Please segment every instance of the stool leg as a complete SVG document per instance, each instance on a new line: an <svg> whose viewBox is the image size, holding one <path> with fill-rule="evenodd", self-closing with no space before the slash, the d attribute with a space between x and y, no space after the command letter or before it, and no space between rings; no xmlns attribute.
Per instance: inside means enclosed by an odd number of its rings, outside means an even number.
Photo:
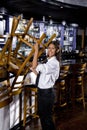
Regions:
<svg viewBox="0 0 87 130"><path fill-rule="evenodd" d="M30 109L30 113L33 117L38 117L37 114L37 91L36 93L35 91L33 96L31 91L30 94L32 96L29 97L30 101L29 102L30 106L32 106L32 97L34 97L34 114L32 114L32 108ZM35 115L36 116L34 116L34 115Z"/></svg>
<svg viewBox="0 0 87 130"><path fill-rule="evenodd" d="M21 122L22 118L22 93L20 93L19 96L19 122Z"/></svg>
<svg viewBox="0 0 87 130"><path fill-rule="evenodd" d="M71 87L71 103L74 110L75 107L75 81L72 77L70 85Z"/></svg>
<svg viewBox="0 0 87 130"><path fill-rule="evenodd" d="M29 91L29 106L32 106L32 93L33 92ZM32 113L32 109L29 109L29 113L31 114Z"/></svg>
<svg viewBox="0 0 87 130"><path fill-rule="evenodd" d="M24 116L23 121L23 125L25 128L26 120L26 113L27 107L26 109L27 105L27 96L25 90L24 92Z"/></svg>
<svg viewBox="0 0 87 130"><path fill-rule="evenodd" d="M82 92L83 102L83 107L85 110L85 103L84 92L84 85L83 84L84 84L82 80Z"/></svg>
<svg viewBox="0 0 87 130"><path fill-rule="evenodd" d="M37 93L35 96L35 104L36 116L37 114L37 106L38 108L37 104L38 106L37 101Z"/></svg>

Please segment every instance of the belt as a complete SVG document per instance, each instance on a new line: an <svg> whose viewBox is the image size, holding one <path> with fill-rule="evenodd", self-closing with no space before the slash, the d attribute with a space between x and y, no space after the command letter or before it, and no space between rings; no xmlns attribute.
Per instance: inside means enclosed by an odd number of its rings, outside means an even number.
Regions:
<svg viewBox="0 0 87 130"><path fill-rule="evenodd" d="M49 93L53 92L53 88L42 89L38 88L38 92L43 93Z"/></svg>

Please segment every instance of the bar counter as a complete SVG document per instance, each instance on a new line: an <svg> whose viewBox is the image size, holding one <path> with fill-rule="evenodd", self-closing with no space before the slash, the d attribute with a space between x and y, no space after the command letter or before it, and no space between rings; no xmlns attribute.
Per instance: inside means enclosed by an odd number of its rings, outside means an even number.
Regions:
<svg viewBox="0 0 87 130"><path fill-rule="evenodd" d="M69 59L61 60L61 63L59 64L64 65L69 64L70 65L80 63L78 64L82 63L86 63L87 61L86 59L82 59L78 58L80 59Z"/></svg>
<svg viewBox="0 0 87 130"><path fill-rule="evenodd" d="M15 125L19 123L19 101L18 94L16 97L15 95L12 99L11 103L8 103L9 104L5 106L0 108L0 130L11 130L9 129L15 126ZM5 78L0 78L0 91L2 86L2 85L7 82L6 80L6 76ZM15 76L12 74L10 74L10 80ZM1 99L0 100L1 100L0 104L1 106L1 103L4 99L3 98ZM1 96L0 94L0 98L1 98L2 94ZM5 101L7 102L7 100Z"/></svg>

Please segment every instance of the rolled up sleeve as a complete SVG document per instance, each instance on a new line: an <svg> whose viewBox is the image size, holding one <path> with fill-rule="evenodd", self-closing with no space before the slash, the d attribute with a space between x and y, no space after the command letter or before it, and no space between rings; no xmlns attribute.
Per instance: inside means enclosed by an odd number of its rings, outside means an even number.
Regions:
<svg viewBox="0 0 87 130"><path fill-rule="evenodd" d="M36 69L37 72L39 72L39 71L43 73L48 74L54 73L54 72L59 70L59 64L57 63L50 62L52 63L40 64L38 65Z"/></svg>

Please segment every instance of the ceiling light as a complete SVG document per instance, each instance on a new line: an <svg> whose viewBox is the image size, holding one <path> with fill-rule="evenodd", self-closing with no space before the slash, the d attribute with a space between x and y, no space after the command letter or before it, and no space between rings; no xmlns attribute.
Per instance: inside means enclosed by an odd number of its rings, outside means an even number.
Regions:
<svg viewBox="0 0 87 130"><path fill-rule="evenodd" d="M48 17L51 18L51 16Z"/></svg>
<svg viewBox="0 0 87 130"><path fill-rule="evenodd" d="M60 6L61 10L63 7L64 6Z"/></svg>
<svg viewBox="0 0 87 130"><path fill-rule="evenodd" d="M3 17L1 14L0 16L1 20Z"/></svg>
<svg viewBox="0 0 87 130"><path fill-rule="evenodd" d="M78 27L78 24L74 23L71 23L70 26L74 27Z"/></svg>
<svg viewBox="0 0 87 130"><path fill-rule="evenodd" d="M53 20L51 18L50 21L50 25L53 24Z"/></svg>
<svg viewBox="0 0 87 130"><path fill-rule="evenodd" d="M62 21L62 25L65 26L66 25L66 21Z"/></svg>

